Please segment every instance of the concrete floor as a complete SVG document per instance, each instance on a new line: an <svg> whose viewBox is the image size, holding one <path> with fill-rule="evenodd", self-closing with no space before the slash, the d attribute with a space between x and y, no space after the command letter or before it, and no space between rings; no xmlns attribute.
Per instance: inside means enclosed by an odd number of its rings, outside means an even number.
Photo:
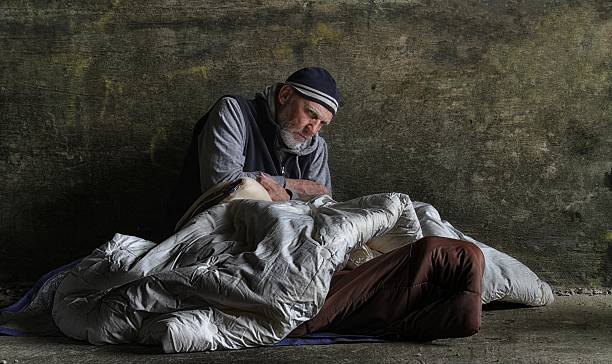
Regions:
<svg viewBox="0 0 612 364"><path fill-rule="evenodd" d="M18 363L110 363L121 362L140 363L157 362L182 363L199 362L212 363L295 362L340 363L367 362L380 363L403 362L426 363L446 362L457 363L551 362L582 363L612 363L612 295L594 295L558 296L556 302L551 306L539 308L500 308L484 311L481 332L469 338L436 340L429 343L342 344L325 346L271 347L221 352L207 352L171 355L160 353L158 348L130 345L110 346L95 346L65 338L50 338L34 337L22 338L0 336L0 363L4 360L7 364Z"/></svg>

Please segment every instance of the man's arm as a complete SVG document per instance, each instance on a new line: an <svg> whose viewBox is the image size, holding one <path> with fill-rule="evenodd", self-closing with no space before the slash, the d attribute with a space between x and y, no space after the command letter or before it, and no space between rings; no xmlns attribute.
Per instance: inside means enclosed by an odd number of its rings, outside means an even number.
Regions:
<svg viewBox="0 0 612 364"><path fill-rule="evenodd" d="M308 169L304 171L303 179L286 179L286 188L292 191L294 196L296 196L302 200L306 200L318 195L325 194L331 195L331 182L330 173L328 165L328 152L327 145L324 139L320 137L319 147L312 153L314 153L312 161Z"/></svg>
<svg viewBox="0 0 612 364"><path fill-rule="evenodd" d="M246 124L237 101L230 97L223 97L210 112L209 117L198 138L198 155L200 171L201 191L205 191L219 183L234 180L240 177L249 177L255 179L260 175L259 171L246 172L243 170L245 161L244 151L246 143ZM286 183L284 176L268 176L276 183L284 187Z"/></svg>

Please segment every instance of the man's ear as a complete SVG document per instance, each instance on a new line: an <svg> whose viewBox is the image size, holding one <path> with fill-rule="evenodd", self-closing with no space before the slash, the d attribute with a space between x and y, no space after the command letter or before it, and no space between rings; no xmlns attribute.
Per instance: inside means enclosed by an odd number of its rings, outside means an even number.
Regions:
<svg viewBox="0 0 612 364"><path fill-rule="evenodd" d="M293 94L293 90L291 86L287 84L286 84L281 87L281 88L278 93L278 101L280 105L287 105L290 100Z"/></svg>

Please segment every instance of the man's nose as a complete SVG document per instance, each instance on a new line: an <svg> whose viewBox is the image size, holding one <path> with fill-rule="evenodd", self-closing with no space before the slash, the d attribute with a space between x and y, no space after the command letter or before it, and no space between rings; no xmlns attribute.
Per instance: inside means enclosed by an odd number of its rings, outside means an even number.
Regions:
<svg viewBox="0 0 612 364"><path fill-rule="evenodd" d="M322 123L318 120L311 120L306 126L306 130L310 135L310 136L315 134L319 132L322 126Z"/></svg>

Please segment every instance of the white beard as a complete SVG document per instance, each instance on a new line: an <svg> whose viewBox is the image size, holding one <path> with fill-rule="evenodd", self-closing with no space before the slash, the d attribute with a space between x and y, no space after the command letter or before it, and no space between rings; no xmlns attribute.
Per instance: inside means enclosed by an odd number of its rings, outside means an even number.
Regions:
<svg viewBox="0 0 612 364"><path fill-rule="evenodd" d="M303 149L309 145L311 138L309 138L301 142L296 139L290 131L281 128L280 135L281 139L286 146L291 150L295 151L299 151Z"/></svg>

